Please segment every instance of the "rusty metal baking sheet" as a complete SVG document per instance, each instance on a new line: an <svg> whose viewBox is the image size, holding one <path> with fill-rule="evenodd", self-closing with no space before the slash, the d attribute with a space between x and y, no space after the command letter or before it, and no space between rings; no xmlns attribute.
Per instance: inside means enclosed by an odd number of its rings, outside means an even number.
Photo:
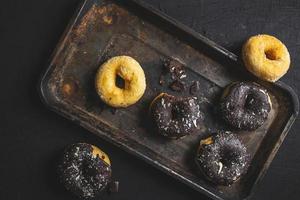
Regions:
<svg viewBox="0 0 300 200"><path fill-rule="evenodd" d="M249 170L241 179L229 187L213 185L198 174L193 161L198 143L202 136L218 130L224 130L228 129L218 117L216 110L219 98L225 86L233 81L254 80L248 73L244 71L236 56L202 36L144 4L136 1L86 0L80 8L71 22L56 49L49 65L41 80L41 94L44 101L50 108L88 129L92 132L144 160L174 177L215 199L243 199L248 197L253 189L265 172L298 113L298 98L291 89L282 83L273 84L260 82L266 87L270 94L273 107L265 124L254 132L241 131L238 135L248 148L252 158ZM195 81L199 81L200 89L197 94L203 117L197 134L177 140L168 140L159 136L152 128L150 120L146 115L149 105L153 98L161 92L167 92L175 95L190 96L188 88L181 94L168 89L168 78L163 85L159 84L160 76L164 60L170 60L184 66L187 74L186 83L188 87ZM129 55L136 59L142 66L146 76L147 87L144 95L140 101L134 105L127 108L114 110L102 103L97 94L94 87L95 72L102 63L111 57L118 55Z"/></svg>

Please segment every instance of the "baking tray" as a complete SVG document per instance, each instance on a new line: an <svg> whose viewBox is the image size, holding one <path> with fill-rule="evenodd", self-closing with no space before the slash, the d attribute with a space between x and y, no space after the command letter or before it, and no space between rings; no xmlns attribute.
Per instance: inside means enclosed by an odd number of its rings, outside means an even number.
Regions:
<svg viewBox="0 0 300 200"><path fill-rule="evenodd" d="M121 1L101 0L86 0L82 4L71 21L51 58L49 66L43 75L40 84L40 91L42 99L49 108L77 123L104 139L137 156L170 175L214 199L243 199L248 198L255 185L261 180L298 113L299 104L297 97L290 87L280 82L273 84L261 82L247 73L236 55L223 48L201 35L142 2L134 0ZM195 152L201 137L217 130L225 130L229 129L218 117L216 109L218 101L224 87L232 81L250 80L259 82L266 87L270 94L273 107L265 124L254 132L240 131L238 135L247 147L251 155L251 164L247 173L238 181L229 187L213 185L197 173L194 163ZM178 140L169 140L158 136L153 129L150 121L146 114L151 100L162 91L181 96L190 96L188 89L181 93L170 90L167 83L160 86L159 82L164 60L170 60L185 67L187 75L186 81L187 85L191 85L193 81L198 80L200 84L200 90L195 96L199 97L199 102L203 115L198 133ZM114 110L101 102L95 91L94 84L95 72L102 63L109 58L117 55L129 55L139 61L145 72L147 83L147 87L144 95L138 103L125 109Z"/></svg>

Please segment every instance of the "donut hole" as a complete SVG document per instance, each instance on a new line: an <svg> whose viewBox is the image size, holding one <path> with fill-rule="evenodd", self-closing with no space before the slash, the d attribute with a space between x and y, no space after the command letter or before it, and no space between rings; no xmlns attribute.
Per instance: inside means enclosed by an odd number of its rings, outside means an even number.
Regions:
<svg viewBox="0 0 300 200"><path fill-rule="evenodd" d="M236 161L236 158L238 157L238 153L235 150L230 147L225 147L221 149L220 154L220 161L223 165L228 167L233 165Z"/></svg>
<svg viewBox="0 0 300 200"><path fill-rule="evenodd" d="M179 101L179 102L174 103L171 109L171 112L172 120L182 120L183 116L184 118L184 113L188 113L187 112L184 106L183 102Z"/></svg>
<svg viewBox="0 0 300 200"><path fill-rule="evenodd" d="M279 59L278 53L277 53L276 49L267 49L269 50L265 50L265 55L267 59L271 60L275 60Z"/></svg>
<svg viewBox="0 0 300 200"><path fill-rule="evenodd" d="M126 88L125 87L125 81L120 75L116 75L115 85L119 88L122 89Z"/></svg>
<svg viewBox="0 0 300 200"><path fill-rule="evenodd" d="M256 101L256 96L253 94L248 94L245 100L245 108L248 109L253 109L255 106L257 102Z"/></svg>
<svg viewBox="0 0 300 200"><path fill-rule="evenodd" d="M82 172L83 177L95 177L98 173L97 169L94 167L93 166L90 162L86 161L83 161L83 162L80 168Z"/></svg>

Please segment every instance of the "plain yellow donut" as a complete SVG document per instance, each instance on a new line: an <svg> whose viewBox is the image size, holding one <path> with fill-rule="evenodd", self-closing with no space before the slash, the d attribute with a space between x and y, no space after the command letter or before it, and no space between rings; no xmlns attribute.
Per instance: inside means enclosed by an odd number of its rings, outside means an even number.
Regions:
<svg viewBox="0 0 300 200"><path fill-rule="evenodd" d="M97 92L102 100L109 105L113 107L126 107L131 105L137 102L143 95L146 88L146 81L144 72L142 68L136 60L131 57L127 56L117 56L110 59L100 66L96 75L96 88ZM125 84L124 88L120 88L116 86L116 81L117 75L121 77L124 80Z"/></svg>
<svg viewBox="0 0 300 200"><path fill-rule="evenodd" d="M243 60L246 67L249 71L259 78L267 81L274 82L281 78L288 70L290 65L290 55L285 45L281 41L274 37L269 35L257 35L249 38L247 42L244 45L242 51Z"/></svg>

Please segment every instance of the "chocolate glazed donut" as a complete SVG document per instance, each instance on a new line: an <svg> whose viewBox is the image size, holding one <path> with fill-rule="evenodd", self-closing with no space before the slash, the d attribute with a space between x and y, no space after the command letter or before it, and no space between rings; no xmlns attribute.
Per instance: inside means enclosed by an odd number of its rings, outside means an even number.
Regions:
<svg viewBox="0 0 300 200"><path fill-rule="evenodd" d="M107 155L98 148L92 145L84 143L77 143L79 144L74 144L66 148L65 150L58 168L59 175L62 183L65 185L66 189L70 191L80 198L84 199L88 199L96 197L107 185L110 181L111 177L111 170L110 161Z"/></svg>
<svg viewBox="0 0 300 200"><path fill-rule="evenodd" d="M164 93L162 93L156 97L151 104L150 109L150 113L153 119L159 133L164 136L172 139L176 139L193 133L199 128L198 121L201 117L201 113L199 109L199 105L197 103L197 97L177 97Z"/></svg>
<svg viewBox="0 0 300 200"><path fill-rule="evenodd" d="M222 118L230 125L234 128L240 130L254 130L261 126L266 120L271 109L271 103L270 98L266 90L256 83L246 82L238 82L230 85L225 89L223 95L221 99L220 107Z"/></svg>
<svg viewBox="0 0 300 200"><path fill-rule="evenodd" d="M247 170L249 165L250 157L245 147L235 134L228 132L221 132L216 135L207 138L200 141L200 143L195 160L197 165L199 169L205 176L209 180L218 185L229 185L238 180Z"/></svg>

